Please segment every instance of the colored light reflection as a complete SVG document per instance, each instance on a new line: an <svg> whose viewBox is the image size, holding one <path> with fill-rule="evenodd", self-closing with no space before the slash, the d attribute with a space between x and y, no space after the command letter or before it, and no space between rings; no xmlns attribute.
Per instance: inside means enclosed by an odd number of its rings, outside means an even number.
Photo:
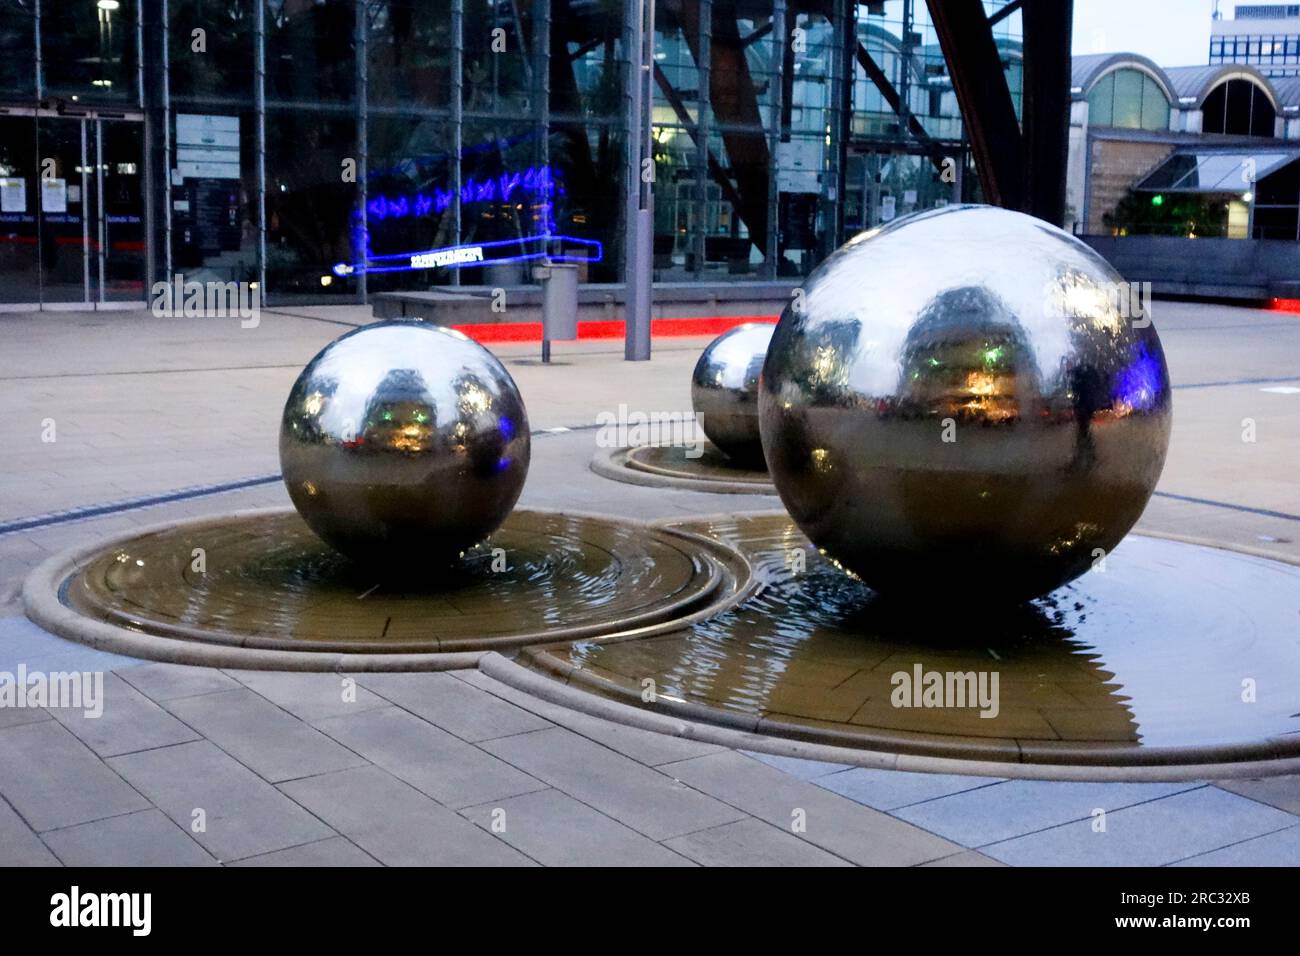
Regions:
<svg viewBox="0 0 1300 956"><path fill-rule="evenodd" d="M1148 352L1147 347L1143 344L1137 347L1137 353L1130 363L1119 372L1114 397L1114 401L1117 411L1144 411L1153 407L1160 400L1163 377L1159 360Z"/></svg>

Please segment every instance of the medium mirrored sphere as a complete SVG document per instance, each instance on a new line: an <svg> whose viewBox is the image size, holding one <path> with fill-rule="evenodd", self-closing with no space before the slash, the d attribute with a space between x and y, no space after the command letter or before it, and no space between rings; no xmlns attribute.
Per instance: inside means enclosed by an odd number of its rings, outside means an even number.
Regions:
<svg viewBox="0 0 1300 956"><path fill-rule="evenodd" d="M736 327L722 334L706 347L695 367L692 379L692 404L707 438L728 456L746 464L762 463L763 456L758 417L758 382L774 327L771 323L748 323Z"/></svg>
<svg viewBox="0 0 1300 956"><path fill-rule="evenodd" d="M529 424L521 397L512 377L490 352L457 331L415 322L386 322L351 331L325 348L309 363L294 384L283 413L280 436L281 471L294 506L314 532L339 551L358 560L426 563L450 561L494 531L511 511L523 487L530 460Z"/></svg>
<svg viewBox="0 0 1300 956"><path fill-rule="evenodd" d="M761 433L766 460L779 494L798 526L827 554L879 592L1023 600L1046 593L1093 567L1122 539L1141 514L1161 474L1171 431L1171 391L1163 349L1145 306L1101 256L1059 229L1023 214L985 206L954 206L913 216L855 237L815 270L779 320L768 352L760 388Z"/></svg>

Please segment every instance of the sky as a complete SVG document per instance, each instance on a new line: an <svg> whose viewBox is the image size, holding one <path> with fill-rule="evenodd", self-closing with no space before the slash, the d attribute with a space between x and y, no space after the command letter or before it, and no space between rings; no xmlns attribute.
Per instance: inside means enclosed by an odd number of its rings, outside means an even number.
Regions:
<svg viewBox="0 0 1300 956"><path fill-rule="evenodd" d="M1210 22L1215 0L1074 0L1073 53L1077 55L1100 52L1134 52L1147 56L1163 67L1203 65L1208 61ZM1220 0L1220 7L1225 18L1231 18L1235 0Z"/></svg>

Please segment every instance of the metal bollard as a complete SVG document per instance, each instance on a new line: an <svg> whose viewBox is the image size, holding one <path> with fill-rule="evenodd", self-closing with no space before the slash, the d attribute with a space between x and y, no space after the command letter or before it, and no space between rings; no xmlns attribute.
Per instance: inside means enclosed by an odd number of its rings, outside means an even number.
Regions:
<svg viewBox="0 0 1300 956"><path fill-rule="evenodd" d="M549 264L537 268L534 274L543 284L543 323L542 362L549 363L551 341L577 340L577 287L578 270L575 264Z"/></svg>

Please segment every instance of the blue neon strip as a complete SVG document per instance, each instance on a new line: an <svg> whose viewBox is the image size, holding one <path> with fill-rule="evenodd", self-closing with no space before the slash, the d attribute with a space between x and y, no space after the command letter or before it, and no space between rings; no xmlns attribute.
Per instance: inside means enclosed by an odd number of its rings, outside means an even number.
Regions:
<svg viewBox="0 0 1300 956"><path fill-rule="evenodd" d="M352 272L381 273L408 271L421 271L432 268L462 268L527 261L548 257L546 250L504 257L460 263L450 263L440 266L415 266L409 265L375 266L370 263L398 260L410 260L416 257L451 252L462 249L486 249L558 241L592 249L594 254L587 256L559 255L549 257L553 262L597 262L603 260L603 246L600 241L562 235L548 234L521 238L451 246L431 249L369 257L364 264L354 266Z"/></svg>

